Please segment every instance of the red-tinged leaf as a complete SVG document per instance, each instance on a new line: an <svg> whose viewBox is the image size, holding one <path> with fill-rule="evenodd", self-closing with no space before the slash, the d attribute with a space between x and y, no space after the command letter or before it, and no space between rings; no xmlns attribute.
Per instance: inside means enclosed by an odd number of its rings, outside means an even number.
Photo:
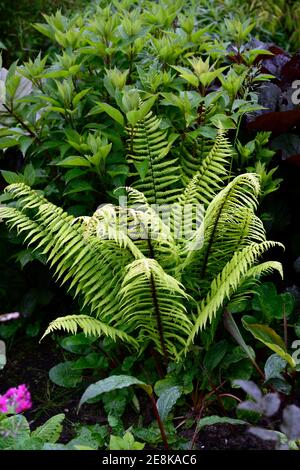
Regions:
<svg viewBox="0 0 300 470"><path fill-rule="evenodd" d="M282 76L282 80L289 81L287 82L292 82L300 79L300 53L297 53L296 55L291 58L291 60L284 65L281 72Z"/></svg>
<svg viewBox="0 0 300 470"><path fill-rule="evenodd" d="M296 127L300 126L300 109L294 109L296 110L282 111L278 111L274 112L266 113L258 117L248 124L248 128L261 131L271 131L277 134L285 133L288 132Z"/></svg>

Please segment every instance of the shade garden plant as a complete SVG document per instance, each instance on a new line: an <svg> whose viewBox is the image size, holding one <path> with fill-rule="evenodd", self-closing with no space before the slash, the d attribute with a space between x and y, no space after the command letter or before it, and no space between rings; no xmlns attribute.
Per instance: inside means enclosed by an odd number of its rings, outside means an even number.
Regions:
<svg viewBox="0 0 300 470"><path fill-rule="evenodd" d="M92 2L82 10L44 15L44 21L31 26L47 41L48 48L12 63L0 63L0 149L1 183L0 208L1 233L0 330L1 374L7 387L0 390L0 448L4 450L90 450L195 449L200 448L201 435L210 429L236 429L244 435L243 447L299 449L298 405L299 383L299 297L296 278L285 280L285 271L290 272L292 263L285 258L283 239L277 238L275 200L285 183L280 154L295 160L294 152L283 144L292 128L297 142L298 107L292 100L285 104L292 81L297 75L297 56L292 55L299 38L293 34L287 52L280 48L294 26L290 16L299 6L279 1L272 23L268 21L271 7L268 2L252 2L251 7L260 14L247 18L247 5L239 1L239 17L231 14L237 2L203 2L125 0ZM7 374L13 352L30 341L42 352L45 342L50 354L45 398L35 396L25 378ZM291 126L278 133L272 126L275 115ZM275 86L280 100L281 109L269 98Z"/></svg>

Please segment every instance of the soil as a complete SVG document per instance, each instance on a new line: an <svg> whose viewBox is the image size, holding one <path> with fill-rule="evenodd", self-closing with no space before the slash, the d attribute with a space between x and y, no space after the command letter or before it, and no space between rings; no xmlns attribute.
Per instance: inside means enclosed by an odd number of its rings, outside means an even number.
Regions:
<svg viewBox="0 0 300 470"><path fill-rule="evenodd" d="M198 434L197 447L200 450L274 450L274 443L270 441L264 441L248 432L247 426L239 426L227 424L220 424L207 427Z"/></svg>
<svg viewBox="0 0 300 470"><path fill-rule="evenodd" d="M64 412L66 416L61 442L65 443L74 437L76 425L81 424L107 424L106 417L99 404L83 407L77 415L77 406L86 384L83 388L69 389L58 387L49 380L48 375L49 369L65 359L63 350L49 338L40 343L34 338L22 338L14 341L13 348L7 352L8 363L0 375L0 393L4 392L9 388L24 383L29 387L33 401L33 408L25 414L33 429L55 414ZM207 427L199 432L195 445L198 450L272 450L274 446L273 442L264 441L249 433L246 426L238 426L226 424L220 424ZM189 431L193 434L193 430Z"/></svg>

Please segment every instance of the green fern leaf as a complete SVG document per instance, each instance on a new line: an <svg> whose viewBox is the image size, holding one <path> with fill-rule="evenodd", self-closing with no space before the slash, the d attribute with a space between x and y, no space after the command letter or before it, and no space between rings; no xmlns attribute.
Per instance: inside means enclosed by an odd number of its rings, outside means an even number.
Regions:
<svg viewBox="0 0 300 470"><path fill-rule="evenodd" d="M166 131L162 131L160 128L161 121L150 111L146 116L143 121L139 121L136 126L127 128L129 136L128 143L128 152L127 159L129 163L133 163L137 168L141 165L145 166L147 171L145 177L140 178L138 173L133 173L132 176L136 181L131 186L144 194L150 204L163 204L170 203L176 200L180 191L180 170L177 159L173 159L168 157L169 152L174 139L171 135L168 140Z"/></svg>
<svg viewBox="0 0 300 470"><path fill-rule="evenodd" d="M94 336L98 337L103 336L109 336L115 342L118 338L122 341L130 344L135 347L137 347L137 341L126 333L118 328L114 328L92 317L85 315L68 315L70 316L60 317L50 323L44 334L41 339L42 339L47 335L57 330L63 330L67 332L72 334L76 334L79 327L86 336Z"/></svg>
<svg viewBox="0 0 300 470"><path fill-rule="evenodd" d="M206 327L207 323L212 321L219 310L224 304L237 290L242 281L249 275L249 271L255 264L260 256L267 250L275 246L283 246L279 243L268 241L259 244L254 243L240 251L235 253L230 261L225 266L222 271L212 282L207 296L202 300L198 306L198 315L190 335L187 341L185 351L187 351L189 346L191 345L198 331ZM265 265L261 270L257 269L255 275L260 274L269 267ZM279 268L281 273L280 265L273 265L273 268Z"/></svg>

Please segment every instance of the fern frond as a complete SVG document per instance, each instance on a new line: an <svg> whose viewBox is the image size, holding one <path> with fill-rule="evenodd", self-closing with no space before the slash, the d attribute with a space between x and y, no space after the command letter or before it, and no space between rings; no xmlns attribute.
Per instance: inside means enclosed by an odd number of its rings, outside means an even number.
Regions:
<svg viewBox="0 0 300 470"><path fill-rule="evenodd" d="M171 356L176 358L178 346L181 350L185 344L185 340L190 333L192 324L187 315L186 309L184 305L189 298L182 286L171 276L165 273L161 267L155 260L145 258L140 260L136 260L127 267L127 272L119 295L120 303L120 312L112 320L128 333L138 332L138 341L141 343L150 341L154 343L157 350L161 352L165 357Z"/></svg>
<svg viewBox="0 0 300 470"><path fill-rule="evenodd" d="M189 284L193 290L193 286L199 287L205 290L209 285L211 281L221 270L230 259L236 250L239 250L253 242L260 243L265 240L265 233L262 222L256 216L254 212L257 206L257 199L260 189L258 177L254 174L249 173L240 175L231 182L221 191L217 194L209 205L205 214L204 221L204 235L203 244L200 250L187 252L186 259L184 260L183 267L186 271Z"/></svg>
<svg viewBox="0 0 300 470"><path fill-rule="evenodd" d="M254 243L240 251L235 253L230 261L225 266L222 271L212 282L207 296L202 300L198 306L198 315L186 345L185 352L194 340L196 334L206 326L208 322L211 322L219 310L238 288L241 283L249 274L250 269L254 266L260 256L269 249L275 246L283 246L279 243L270 241L266 241L262 243ZM272 267L265 265L259 269L259 265L256 270L251 273L261 273L267 269ZM273 268L280 267L273 264Z"/></svg>
<svg viewBox="0 0 300 470"><path fill-rule="evenodd" d="M135 259L143 257L142 253L134 243L130 237L129 225L133 218L136 225L138 222L134 210L120 207L116 207L111 204L106 204L95 211L91 217L85 217L83 224L85 234L89 237L93 236L103 240L112 240L116 242L120 248L126 249L130 250Z"/></svg>
<svg viewBox="0 0 300 470"><path fill-rule="evenodd" d="M224 180L228 174L228 169L233 152L231 145L225 135L225 131L221 128L220 128L215 142L208 154L202 161L198 167L194 175L187 185L182 195L179 199L180 205L195 204L202 204L206 207L212 200L216 194L224 186Z"/></svg>
<svg viewBox="0 0 300 470"><path fill-rule="evenodd" d="M283 279L283 272L282 263L275 261L267 261L260 264L249 269L243 280L240 284L235 294L231 297L230 301L235 301L237 300L242 301L247 299L255 293L255 288L259 285L261 281L261 277L272 274L275 270Z"/></svg>
<svg viewBox="0 0 300 470"><path fill-rule="evenodd" d="M80 295L84 300L84 306L88 305L92 312L104 320L114 314L118 309L115 298L120 288L123 279L122 275L124 267L134 259L130 251L121 249L114 241L95 239L89 240L85 238L82 226L74 223L74 217L68 215L63 210L52 204L44 202L37 193L21 185L22 195L18 202L22 210L9 207L0 208L0 213L10 228L16 228L18 232L25 232L25 241L35 245L35 249L40 251L45 255L51 267L55 267L54 276L64 284L71 279L69 290L75 289L74 296ZM30 213L30 219L27 215L27 200L24 205L23 195L27 192L26 199L30 198L31 211L34 203L34 214ZM13 187L13 197L16 193L15 187ZM6 189L10 193L10 186Z"/></svg>
<svg viewBox="0 0 300 470"><path fill-rule="evenodd" d="M114 342L118 339L124 342L128 343L137 348L137 341L132 337L125 332L117 328L114 328L102 322L95 318L91 317L87 315L70 315L63 317L59 317L55 320L50 323L44 334L41 339L42 339L47 335L53 332L53 331L62 330L72 334L76 334L79 327L86 336L94 336L98 337L102 336L106 336L110 337Z"/></svg>
<svg viewBox="0 0 300 470"><path fill-rule="evenodd" d="M190 182L199 169L203 160L207 157L213 145L207 138L203 137L191 138L187 135L180 145L178 149L176 147L173 151L176 155L178 154L180 164L182 172L182 177L184 186L187 186Z"/></svg>
<svg viewBox="0 0 300 470"><path fill-rule="evenodd" d="M150 204L164 204L173 202L179 194L181 185L177 186L181 178L180 169L177 159L168 157L169 151L174 139L171 137L168 141L167 132L160 129L161 121L150 111L146 116L143 121L139 121L136 126L127 129L129 137L128 142L128 152L127 159L129 163L133 163L137 169L139 165L145 166L146 172L145 178L140 178L138 172L132 174L135 181L131 186L144 194Z"/></svg>
<svg viewBox="0 0 300 470"><path fill-rule="evenodd" d="M170 205L162 206L149 204L144 194L133 188L127 186L126 191L128 195L128 202L131 209L135 211L136 217L138 221L144 229L145 240L136 239L136 245L140 247L146 257L155 258L168 274L173 274L176 270L180 255L180 248L174 238L171 225L172 211L175 205Z"/></svg>

